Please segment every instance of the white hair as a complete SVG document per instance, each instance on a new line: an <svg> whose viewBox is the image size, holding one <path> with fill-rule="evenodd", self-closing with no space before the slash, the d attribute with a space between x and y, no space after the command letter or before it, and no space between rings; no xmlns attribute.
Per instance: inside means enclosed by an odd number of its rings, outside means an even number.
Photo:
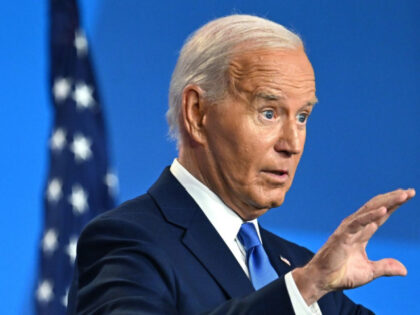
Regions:
<svg viewBox="0 0 420 315"><path fill-rule="evenodd" d="M177 140L179 146L181 138L180 133L182 98L184 88L191 83L198 86L204 91L204 95L207 100L214 102L222 98L227 90L228 84L227 72L230 60L237 53L263 48L274 48L295 49L304 46L300 37L281 25L260 17L248 15L231 15L210 21L188 37L182 49L172 76L169 92L169 108L166 114L169 126L170 137ZM247 45L239 45L245 43Z"/></svg>

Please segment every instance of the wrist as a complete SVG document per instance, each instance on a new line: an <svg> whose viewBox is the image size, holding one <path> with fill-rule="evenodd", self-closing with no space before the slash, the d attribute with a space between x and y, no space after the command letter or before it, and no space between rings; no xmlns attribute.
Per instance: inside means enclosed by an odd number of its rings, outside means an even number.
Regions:
<svg viewBox="0 0 420 315"><path fill-rule="evenodd" d="M326 287L322 285L322 275L318 272L310 267L311 266L306 265L306 266L294 269L292 272L292 276L299 291L302 297L305 301L308 306L309 306L316 302L323 296L331 291Z"/></svg>

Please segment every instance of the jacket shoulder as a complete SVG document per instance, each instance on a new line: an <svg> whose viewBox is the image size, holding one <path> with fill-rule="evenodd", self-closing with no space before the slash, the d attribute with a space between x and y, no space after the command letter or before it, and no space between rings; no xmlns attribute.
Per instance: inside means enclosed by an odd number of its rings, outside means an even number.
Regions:
<svg viewBox="0 0 420 315"><path fill-rule="evenodd" d="M157 243L165 234L160 232L165 230L167 225L164 217L163 217L159 208L154 201L147 193L134 199L130 200L111 210L107 211L96 217L85 226L80 236L78 244L78 249L85 246L96 248L95 244L103 244L119 246L124 243L136 240L138 242L151 245Z"/></svg>
<svg viewBox="0 0 420 315"><path fill-rule="evenodd" d="M148 217L153 218L161 217L158 207L151 196L147 193L133 199L126 201L112 210L107 211L100 215L95 218L92 222L103 220L126 220L131 221L140 217Z"/></svg>

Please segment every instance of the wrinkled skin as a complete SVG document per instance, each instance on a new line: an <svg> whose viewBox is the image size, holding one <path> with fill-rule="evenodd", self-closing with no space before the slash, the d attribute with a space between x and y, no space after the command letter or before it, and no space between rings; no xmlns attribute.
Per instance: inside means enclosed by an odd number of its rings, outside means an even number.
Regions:
<svg viewBox="0 0 420 315"><path fill-rule="evenodd" d="M231 61L229 71L230 87L226 97L216 104L208 105L204 99L200 105L198 93L192 89L189 95L190 99L195 95L195 106L185 107L184 114L187 129L192 140L196 144L194 153L186 155L195 157L194 163L185 158L184 150L180 151L180 162L212 190L231 208L246 221L257 218L271 208L279 206L283 203L285 195L292 183L296 169L303 151L306 135L306 121L316 101L314 71L302 48L298 50L265 50L249 52L235 58Z"/></svg>
<svg viewBox="0 0 420 315"><path fill-rule="evenodd" d="M403 204L415 196L415 189L399 189L394 191L374 197L357 211L345 219L309 263L305 267L293 270L293 276L301 293L308 305L316 301L328 292L341 289L349 289L361 286L381 276L405 276L407 271L404 265L396 259L387 258L376 261L369 260L366 251L367 243L380 226Z"/></svg>
<svg viewBox="0 0 420 315"><path fill-rule="evenodd" d="M258 217L270 209L281 205L292 183L296 169L302 154L306 137L306 122L316 101L313 69L303 49L291 50L261 50L244 53L231 60L229 70L229 89L223 99L215 104L207 102L200 87L191 84L184 89L182 114L183 126L182 130L183 138L179 153L179 160L181 164L222 199L234 211L245 220L250 220ZM303 298L309 306L330 291L358 287L382 276L406 275L407 271L403 264L392 258L370 261L366 252L367 243L375 232L399 206L414 197L415 189L400 189L373 198L357 211L345 219L309 263L303 267L293 270L292 275Z"/></svg>

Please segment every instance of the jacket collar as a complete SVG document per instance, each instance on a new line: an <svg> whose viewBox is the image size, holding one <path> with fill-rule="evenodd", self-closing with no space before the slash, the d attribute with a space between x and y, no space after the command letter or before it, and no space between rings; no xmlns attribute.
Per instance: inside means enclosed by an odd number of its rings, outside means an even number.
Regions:
<svg viewBox="0 0 420 315"><path fill-rule="evenodd" d="M297 267L293 258L289 250L288 242L282 239L268 231L264 229L260 225L260 230L263 246L267 254L272 265L280 277Z"/></svg>
<svg viewBox="0 0 420 315"><path fill-rule="evenodd" d="M254 291L253 286L232 254L227 246L199 207L182 186L169 171L169 168L166 168L154 185L150 188L148 192L157 203L167 221L185 229L185 233L182 242L208 271L219 284L230 298L239 297L244 296Z"/></svg>

